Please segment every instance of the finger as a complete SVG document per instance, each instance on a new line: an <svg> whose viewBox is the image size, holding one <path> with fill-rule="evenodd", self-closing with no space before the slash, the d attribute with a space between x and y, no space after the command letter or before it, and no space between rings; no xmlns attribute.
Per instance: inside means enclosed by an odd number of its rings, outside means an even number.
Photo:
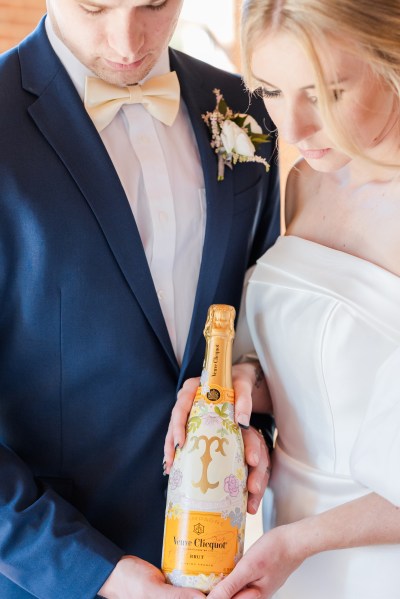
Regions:
<svg viewBox="0 0 400 599"><path fill-rule="evenodd" d="M269 482L270 474L270 467L265 473L260 486L253 492L249 491L248 494L247 509L248 513L253 515L257 513ZM251 485L259 485L259 482L254 483L250 477Z"/></svg>
<svg viewBox="0 0 400 599"><path fill-rule="evenodd" d="M228 595L218 596L209 594L207 599L223 599L237 599L260 599L263 597L261 593L257 588L253 587L249 587L236 593L232 596Z"/></svg>
<svg viewBox="0 0 400 599"><path fill-rule="evenodd" d="M268 483L271 470L269 451L261 434L252 427L243 433L243 437L245 445L245 456L249 469L248 474L247 485L249 494L248 497L248 511L252 514L256 513L263 496Z"/></svg>
<svg viewBox="0 0 400 599"><path fill-rule="evenodd" d="M173 462L175 451L173 435L171 424L170 420L164 446L163 470L164 475L169 475L171 467Z"/></svg>
<svg viewBox="0 0 400 599"><path fill-rule="evenodd" d="M163 594L159 596L162 599L205 599L205 595L201 592L195 589L191 588L181 588L175 587L168 585L168 591L165 592L163 588Z"/></svg>
<svg viewBox="0 0 400 599"><path fill-rule="evenodd" d="M202 592L192 588L186 588L176 587L169 584L162 583L162 584L157 583L153 588L147 588L149 594L146 594L146 597L153 599L157 598L162 599L205 599L205 596Z"/></svg>
<svg viewBox="0 0 400 599"><path fill-rule="evenodd" d="M241 591L235 595L233 599L262 599L262 595L260 591L260 590L255 587L250 587L246 589Z"/></svg>
<svg viewBox="0 0 400 599"><path fill-rule="evenodd" d="M181 389L178 393L176 402L172 412L170 424L173 441L174 449L178 447L182 448L184 444L186 435L186 425L189 414L191 410L198 386L199 386L199 377L186 380Z"/></svg>
<svg viewBox="0 0 400 599"><path fill-rule="evenodd" d="M244 429L249 427L251 411L252 411L252 382L247 379L235 378L233 383L235 394L235 421Z"/></svg>
<svg viewBox="0 0 400 599"><path fill-rule="evenodd" d="M185 439L186 422L193 403L193 399L199 383L199 378L193 378L186 381L178 394L176 403L172 411L164 446L163 470L165 475L169 474L175 454L176 448L183 446Z"/></svg>
<svg viewBox="0 0 400 599"><path fill-rule="evenodd" d="M231 573L227 577L217 584L208 596L208 599L231 599L239 597L242 597L241 592L247 591L246 587L249 582L248 578L249 576L248 568L246 573L246 567L241 567L241 562L240 562ZM250 597L257 597L257 595L250 595Z"/></svg>

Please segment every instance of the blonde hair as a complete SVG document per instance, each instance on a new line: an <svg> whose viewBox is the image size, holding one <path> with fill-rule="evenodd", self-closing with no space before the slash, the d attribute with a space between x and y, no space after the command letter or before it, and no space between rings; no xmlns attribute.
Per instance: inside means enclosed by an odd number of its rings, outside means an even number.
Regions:
<svg viewBox="0 0 400 599"><path fill-rule="evenodd" d="M251 63L253 51L266 35L273 35L279 32L289 33L296 37L306 52L315 70L317 88L322 116L330 128L338 145L349 155L362 155L362 150L346 134L346 123L342 123L338 113L332 111L332 98L326 87L320 58L316 50L336 35L342 41L348 41L349 49L368 64L372 71L394 91L395 105L400 114L400 0L243 0L241 38L244 78L247 86L252 92L258 86L251 69ZM330 61L328 53L323 60Z"/></svg>

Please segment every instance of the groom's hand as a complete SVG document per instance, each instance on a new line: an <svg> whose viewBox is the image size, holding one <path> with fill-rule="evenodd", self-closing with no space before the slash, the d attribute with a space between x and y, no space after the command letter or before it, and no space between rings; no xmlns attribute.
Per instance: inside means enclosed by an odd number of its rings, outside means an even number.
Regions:
<svg viewBox="0 0 400 599"><path fill-rule="evenodd" d="M149 563L139 558L132 556L124 556L118 563L109 577L99 591L98 594L105 599L205 599L205 595L199 591L192 589L175 587L167 584L164 576L161 571Z"/></svg>

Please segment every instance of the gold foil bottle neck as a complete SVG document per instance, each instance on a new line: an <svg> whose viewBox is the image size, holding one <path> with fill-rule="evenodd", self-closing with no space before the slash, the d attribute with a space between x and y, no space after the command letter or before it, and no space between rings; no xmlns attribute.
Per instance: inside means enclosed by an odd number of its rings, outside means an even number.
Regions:
<svg viewBox="0 0 400 599"><path fill-rule="evenodd" d="M210 306L208 311L207 318L204 330L204 335L207 341L212 335L217 335L223 337L228 337L233 339L235 334L234 328L235 310L233 306L222 304L215 304Z"/></svg>
<svg viewBox="0 0 400 599"><path fill-rule="evenodd" d="M235 335L234 328L235 310L232 306L221 304L216 304L210 306L204 331L204 335L206 342L206 346L202 377L210 386L217 385L227 388L232 388L232 342Z"/></svg>

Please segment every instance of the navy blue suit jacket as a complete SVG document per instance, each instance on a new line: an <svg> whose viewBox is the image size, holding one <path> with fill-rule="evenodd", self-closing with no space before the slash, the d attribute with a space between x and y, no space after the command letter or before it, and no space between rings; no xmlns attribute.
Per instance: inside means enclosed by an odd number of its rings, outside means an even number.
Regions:
<svg viewBox="0 0 400 599"><path fill-rule="evenodd" d="M226 172L225 181L217 182L217 161L201 114L215 107L214 88L219 87L233 109L245 112L250 101L239 79L171 49L171 67L177 72L199 148L206 183L207 219L202 261L191 326L181 369L176 361L132 212L112 163L65 70L49 44L42 21L37 30L13 50L0 57L0 599L92 599L123 553L132 553L159 566L161 552L167 479L162 476L163 443L171 410L183 379L200 374L204 350L203 329L208 306L218 301L239 307L244 271L272 244L279 232L278 180L274 154L275 140L265 146L265 155L272 161L269 175L260 164L241 164ZM272 128L261 101L252 101L249 113Z"/></svg>

